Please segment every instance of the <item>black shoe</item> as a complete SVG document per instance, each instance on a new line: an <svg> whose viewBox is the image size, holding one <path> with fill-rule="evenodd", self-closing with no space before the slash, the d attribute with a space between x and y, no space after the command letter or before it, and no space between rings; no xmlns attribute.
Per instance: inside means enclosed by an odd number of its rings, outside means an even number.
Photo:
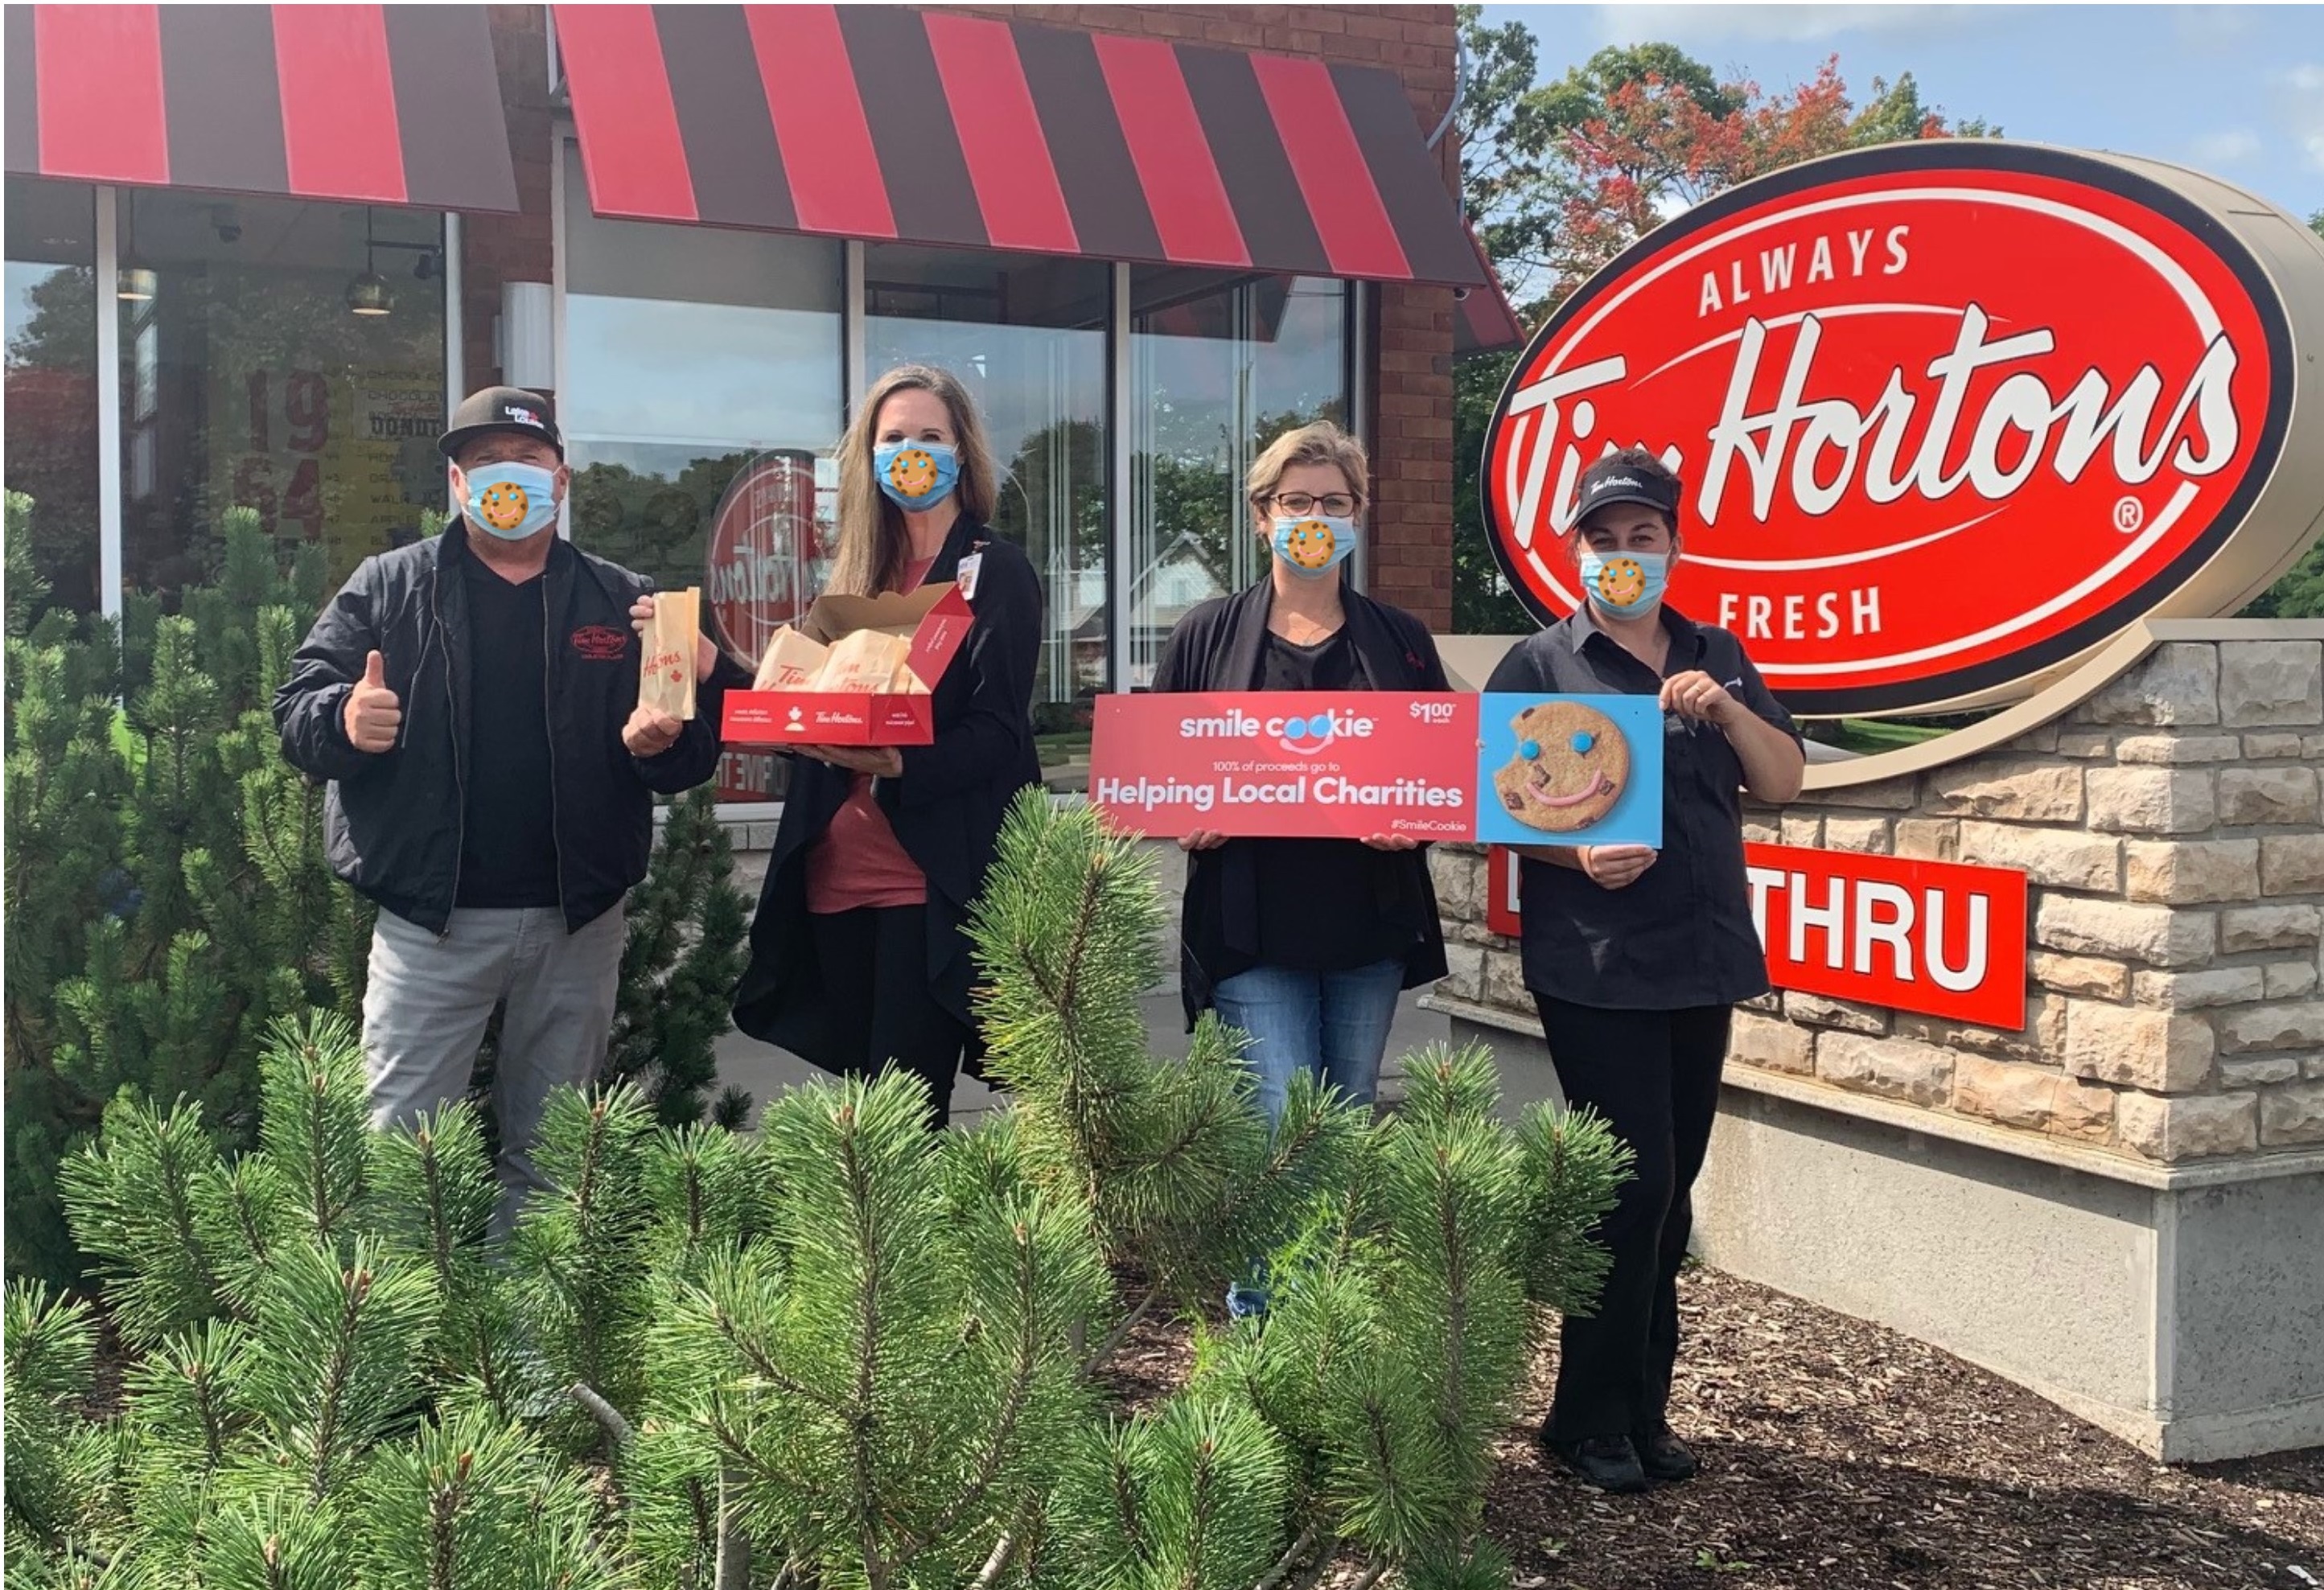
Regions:
<svg viewBox="0 0 2324 1590"><path fill-rule="evenodd" d="M1627 1437L1593 1437L1576 1441L1554 1440L1544 1435L1539 1443L1543 1450L1557 1459L1591 1486L1611 1493L1634 1493L1647 1489L1648 1481L1632 1441Z"/></svg>
<svg viewBox="0 0 2324 1590"><path fill-rule="evenodd" d="M1644 1474L1653 1481L1674 1484L1691 1480L1699 1471L1699 1461L1690 1448L1664 1424L1649 1434L1635 1438L1632 1444Z"/></svg>

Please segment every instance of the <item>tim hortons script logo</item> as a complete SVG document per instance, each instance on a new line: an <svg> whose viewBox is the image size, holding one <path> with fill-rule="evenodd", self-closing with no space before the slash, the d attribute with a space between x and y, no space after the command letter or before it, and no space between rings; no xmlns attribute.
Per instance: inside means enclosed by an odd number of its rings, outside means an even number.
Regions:
<svg viewBox="0 0 2324 1590"><path fill-rule="evenodd" d="M1670 600L1689 616L1733 630L1786 703L1801 712L1892 712L2025 694L2042 670L2087 650L2161 606L2214 557L2252 507L2282 449L2295 374L2282 302L2250 252L2199 203L2116 162L2033 147L1931 142L1822 160L1737 188L1651 234L1568 299L1517 364L1489 435L1484 465L1496 555L1537 620L1555 622L1580 600L1568 538L1580 471L1618 446L1646 446L1680 473L1686 487Z"/></svg>
<svg viewBox="0 0 2324 1590"><path fill-rule="evenodd" d="M724 651L755 668L779 627L798 620L812 602L820 551L816 520L816 495L814 456L802 452L779 451L761 454L730 482L713 517L706 551L703 592L713 631Z"/></svg>

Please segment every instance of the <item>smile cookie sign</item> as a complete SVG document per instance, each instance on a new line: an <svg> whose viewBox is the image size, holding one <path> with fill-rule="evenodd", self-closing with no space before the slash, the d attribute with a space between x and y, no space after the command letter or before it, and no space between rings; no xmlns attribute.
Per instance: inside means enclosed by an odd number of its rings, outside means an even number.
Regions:
<svg viewBox="0 0 2324 1590"><path fill-rule="evenodd" d="M1643 695L1536 695L1489 693L1480 697L1480 739L1476 838L1480 842L1524 845L1640 844L1661 846L1664 715L1655 698Z"/></svg>

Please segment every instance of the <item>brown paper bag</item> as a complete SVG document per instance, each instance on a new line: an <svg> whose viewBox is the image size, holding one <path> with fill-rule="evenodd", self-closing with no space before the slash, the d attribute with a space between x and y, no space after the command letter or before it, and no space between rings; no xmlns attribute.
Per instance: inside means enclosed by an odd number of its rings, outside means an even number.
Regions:
<svg viewBox="0 0 2324 1590"><path fill-rule="evenodd" d="M699 588L659 593L645 633L639 702L683 721L693 720L696 712L696 666L699 630Z"/></svg>
<svg viewBox="0 0 2324 1590"><path fill-rule="evenodd" d="M835 643L814 688L825 693L875 693L888 688L896 670L908 655L909 642L903 639L869 629L854 630Z"/></svg>
<svg viewBox="0 0 2324 1590"><path fill-rule="evenodd" d="M828 650L790 625L779 627L764 655L755 677L754 688L762 691L773 690L799 691L809 689L828 658Z"/></svg>

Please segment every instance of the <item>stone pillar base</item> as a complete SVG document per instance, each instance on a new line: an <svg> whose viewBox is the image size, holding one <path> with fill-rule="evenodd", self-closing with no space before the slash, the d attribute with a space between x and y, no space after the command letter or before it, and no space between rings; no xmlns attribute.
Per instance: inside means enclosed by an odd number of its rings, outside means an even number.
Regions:
<svg viewBox="0 0 2324 1590"><path fill-rule="evenodd" d="M2020 1383L2163 1461L2202 1463L2324 1443L2324 1151L2301 1151L2166 1168L1730 1064L1712 1147L1695 1197L1696 1246L1705 1262L1731 1273L1907 1333ZM1429 1002L1452 1018L1453 1038L1493 1046L1511 1108L1558 1093L1537 1025L1487 1007L1442 997Z"/></svg>

